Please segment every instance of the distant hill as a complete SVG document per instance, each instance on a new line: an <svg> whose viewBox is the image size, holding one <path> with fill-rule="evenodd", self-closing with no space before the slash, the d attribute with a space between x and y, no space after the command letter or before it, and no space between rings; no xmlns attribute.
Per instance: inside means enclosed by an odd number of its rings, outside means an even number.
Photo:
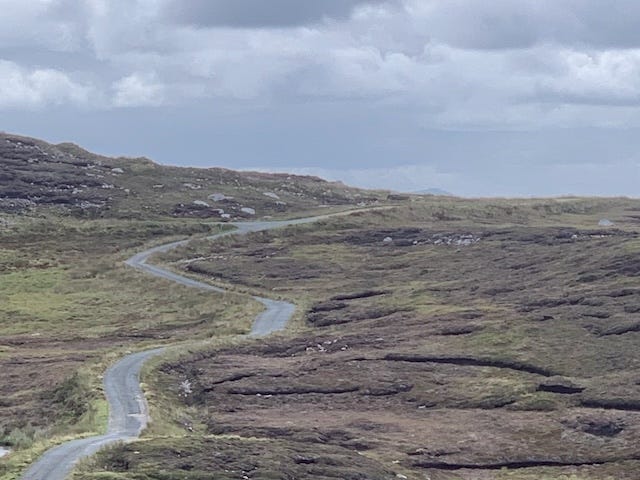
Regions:
<svg viewBox="0 0 640 480"><path fill-rule="evenodd" d="M14 213L46 208L76 216L133 218L172 217L185 217L235 219L283 214L325 206L358 205L373 203L386 198L386 194L351 188L337 182L328 182L318 177L250 172L238 172L221 168L190 168L159 165L146 158L111 158L91 153L71 143L54 145L36 139L0 133L0 212Z"/></svg>
<svg viewBox="0 0 640 480"><path fill-rule="evenodd" d="M446 196L454 196L454 194L439 188L429 188L427 189L413 192L411 193L423 195Z"/></svg>

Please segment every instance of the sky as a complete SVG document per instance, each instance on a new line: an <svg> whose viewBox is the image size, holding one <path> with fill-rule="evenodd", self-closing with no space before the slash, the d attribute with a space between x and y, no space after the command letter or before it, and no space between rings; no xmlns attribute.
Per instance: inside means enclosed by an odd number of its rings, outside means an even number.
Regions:
<svg viewBox="0 0 640 480"><path fill-rule="evenodd" d="M145 156L164 164L290 172L317 175L358 186L408 191L440 188L463 196L639 195L640 182L640 4L638 0L249 0L0 0L0 130L57 142L71 141L93 151L110 155Z"/></svg>

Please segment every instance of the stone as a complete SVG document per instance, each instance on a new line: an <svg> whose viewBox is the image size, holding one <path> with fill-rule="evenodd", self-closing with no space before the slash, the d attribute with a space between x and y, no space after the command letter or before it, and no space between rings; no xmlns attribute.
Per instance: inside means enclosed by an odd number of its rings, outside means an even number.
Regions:
<svg viewBox="0 0 640 480"><path fill-rule="evenodd" d="M391 237L385 237L383 240L383 244L391 244L393 242L393 238Z"/></svg>
<svg viewBox="0 0 640 480"><path fill-rule="evenodd" d="M601 219L598 223L599 226L604 227L609 227L614 225L614 223L608 219Z"/></svg>
<svg viewBox="0 0 640 480"><path fill-rule="evenodd" d="M255 215L256 213L255 209L248 207L243 207L242 209L241 207L241 212L242 212L249 215Z"/></svg>
<svg viewBox="0 0 640 480"><path fill-rule="evenodd" d="M234 197L228 197L225 195L221 193L214 193L210 195L209 194L208 199L214 201L214 202L218 202L231 199Z"/></svg>
<svg viewBox="0 0 640 480"><path fill-rule="evenodd" d="M194 202L193 200L193 204L197 206L205 207L209 207L210 205L207 203L203 201L199 200L195 200Z"/></svg>
<svg viewBox="0 0 640 480"><path fill-rule="evenodd" d="M280 200L280 197L276 194L272 192L263 192L263 195L276 200Z"/></svg>

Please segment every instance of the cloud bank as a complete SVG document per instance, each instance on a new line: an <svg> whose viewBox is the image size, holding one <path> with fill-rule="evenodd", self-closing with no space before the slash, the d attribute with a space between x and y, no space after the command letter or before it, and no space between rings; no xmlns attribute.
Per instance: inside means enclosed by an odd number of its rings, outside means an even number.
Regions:
<svg viewBox="0 0 640 480"><path fill-rule="evenodd" d="M463 157L477 151L475 132L515 132L606 130L621 132L640 127L640 3L630 0L603 2L599 0L356 0L126 0L0 0L4 26L0 33L0 111L67 109L71 111L100 112L104 120L150 108L172 116L179 110L192 112L191 118L206 116L222 131L240 115L246 120L236 126L257 139L270 128L256 122L265 115L279 120L284 129L303 123L312 133L282 139L292 142L286 166L306 165L317 158L295 142L304 137L309 151L316 144L321 151L332 123L347 129L330 138L348 153L352 143L363 147L348 158L359 171L368 160L370 168L385 168L385 164L420 165L446 172L468 163ZM431 132L470 132L458 157L441 155L440 148L421 139ZM480 160L496 168L509 160L497 144ZM529 159L525 140L512 150L513 162L549 163L544 159ZM244 155L244 164L271 163L282 150L272 147L266 160ZM627 157L600 161L635 162ZM564 142L554 135L549 148ZM379 148L367 148L367 137Z"/></svg>

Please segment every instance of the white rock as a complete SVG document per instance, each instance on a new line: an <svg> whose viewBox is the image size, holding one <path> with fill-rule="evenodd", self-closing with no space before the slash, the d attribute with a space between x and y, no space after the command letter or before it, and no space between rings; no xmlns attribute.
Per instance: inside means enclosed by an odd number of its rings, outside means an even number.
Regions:
<svg viewBox="0 0 640 480"><path fill-rule="evenodd" d="M385 237L383 241L384 244L389 244L393 242L393 238L391 237Z"/></svg>
<svg viewBox="0 0 640 480"><path fill-rule="evenodd" d="M113 168L112 167L111 172L115 174L120 174L124 173L124 170L121 168Z"/></svg>
<svg viewBox="0 0 640 480"><path fill-rule="evenodd" d="M4 447L0 447L0 458L1 458L9 454L10 452L10 450Z"/></svg>
<svg viewBox="0 0 640 480"><path fill-rule="evenodd" d="M273 199L280 200L280 197L276 194L272 192L263 192L263 195Z"/></svg>
<svg viewBox="0 0 640 480"><path fill-rule="evenodd" d="M614 225L614 223L608 219L601 219L598 224L600 226L605 227L609 227Z"/></svg>
<svg viewBox="0 0 640 480"><path fill-rule="evenodd" d="M228 197L225 195L221 193L216 193L209 195L207 199L217 202L225 200L229 200L233 198L234 197Z"/></svg>
<svg viewBox="0 0 640 480"><path fill-rule="evenodd" d="M251 215L255 215L256 213L255 209L248 207L243 207L242 209L241 207L241 212Z"/></svg>
<svg viewBox="0 0 640 480"><path fill-rule="evenodd" d="M207 207L211 206L209 204L203 201L199 200L195 200L194 202L193 200L193 204L197 206Z"/></svg>
<svg viewBox="0 0 640 480"><path fill-rule="evenodd" d="M229 219L231 218L231 214L225 213L223 214L221 214L221 218L225 219Z"/></svg>

